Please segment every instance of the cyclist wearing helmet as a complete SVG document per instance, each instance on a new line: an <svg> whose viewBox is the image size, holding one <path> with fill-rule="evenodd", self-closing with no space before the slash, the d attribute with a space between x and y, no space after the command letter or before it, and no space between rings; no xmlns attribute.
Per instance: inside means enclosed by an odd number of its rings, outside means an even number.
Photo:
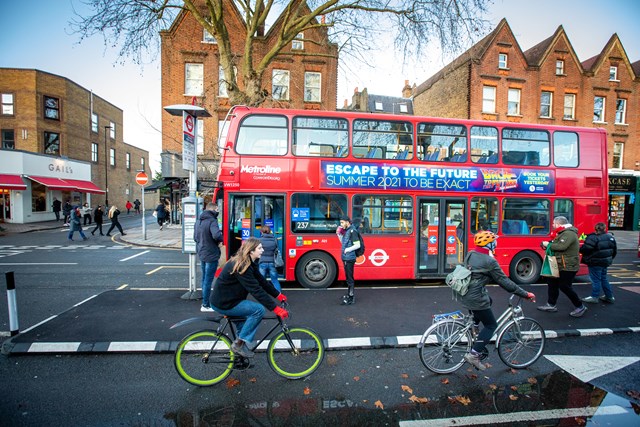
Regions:
<svg viewBox="0 0 640 427"><path fill-rule="evenodd" d="M472 311L475 324L483 323L484 327L480 332L470 352L464 356L464 359L478 370L485 370L486 366L481 361L481 354L486 351L486 347L497 328L497 322L491 308L492 300L485 286L490 283L496 283L509 292L528 299L535 301L535 295L522 289L506 276L495 259L494 254L497 244L497 235L490 231L479 231L474 238L475 248L469 253L467 268L473 272L467 293L463 296L459 295L459 299L464 307Z"/></svg>

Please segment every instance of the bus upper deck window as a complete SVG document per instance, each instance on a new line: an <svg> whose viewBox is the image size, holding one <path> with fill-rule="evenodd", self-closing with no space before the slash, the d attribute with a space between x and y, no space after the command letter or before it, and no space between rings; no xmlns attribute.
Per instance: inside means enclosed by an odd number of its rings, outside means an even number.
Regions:
<svg viewBox="0 0 640 427"><path fill-rule="evenodd" d="M240 125L236 145L236 152L240 154L255 155L283 155L287 153L288 137L287 119L283 116L252 115L244 119Z"/></svg>

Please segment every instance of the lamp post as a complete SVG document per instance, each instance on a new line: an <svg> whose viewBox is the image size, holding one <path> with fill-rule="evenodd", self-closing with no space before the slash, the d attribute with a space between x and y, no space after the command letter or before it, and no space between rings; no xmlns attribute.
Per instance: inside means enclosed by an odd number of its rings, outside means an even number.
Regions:
<svg viewBox="0 0 640 427"><path fill-rule="evenodd" d="M108 126L104 126L105 146L105 191L106 189L105 198L105 208L107 208L109 204L108 199L108 169L109 163L107 135L107 129L111 130L111 126L110 125Z"/></svg>

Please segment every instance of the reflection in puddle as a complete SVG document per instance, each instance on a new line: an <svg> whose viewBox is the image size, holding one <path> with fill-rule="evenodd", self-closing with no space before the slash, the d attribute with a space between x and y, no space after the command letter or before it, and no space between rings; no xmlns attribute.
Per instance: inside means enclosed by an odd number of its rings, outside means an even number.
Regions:
<svg viewBox="0 0 640 427"><path fill-rule="evenodd" d="M619 427L640 425L640 405L582 382L562 370L547 375L529 378L526 383L503 386L489 385L486 389L470 388L464 396L443 396L424 399L425 404L412 401L378 410L372 403L364 404L346 399L320 398L305 398L256 402L231 406L206 408L197 413L183 412L166 414L165 418L174 422L178 426L313 426L324 425L347 426L365 425L369 426L398 425L403 427L416 426L504 425L515 426L612 426Z"/></svg>

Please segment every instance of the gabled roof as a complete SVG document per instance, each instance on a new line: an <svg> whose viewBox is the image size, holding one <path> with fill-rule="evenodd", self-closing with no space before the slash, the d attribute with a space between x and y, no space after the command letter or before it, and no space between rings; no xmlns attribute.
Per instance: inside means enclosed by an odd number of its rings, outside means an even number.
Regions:
<svg viewBox="0 0 640 427"><path fill-rule="evenodd" d="M560 40L564 38L570 50L570 54L576 64L579 68L583 68L566 34L562 25L559 25L553 35L524 52L525 57L529 66L537 67L541 67L542 65L553 52L555 47Z"/></svg>
<svg viewBox="0 0 640 427"><path fill-rule="evenodd" d="M636 78L639 76L640 76L640 60L631 64L631 66L634 71Z"/></svg>
<svg viewBox="0 0 640 427"><path fill-rule="evenodd" d="M614 33L599 54L593 57L588 59L582 63L584 70L595 75L605 63L614 47L618 46L622 54L623 63L627 68L632 80L639 76L638 72L631 64L617 33Z"/></svg>
<svg viewBox="0 0 640 427"><path fill-rule="evenodd" d="M455 70L461 66L471 61L476 61L482 58L488 49L493 43L496 37L505 26L511 33L511 30L505 18L503 18L499 23L494 30L450 63L424 82L417 86L414 92L414 97L428 89L445 75Z"/></svg>

